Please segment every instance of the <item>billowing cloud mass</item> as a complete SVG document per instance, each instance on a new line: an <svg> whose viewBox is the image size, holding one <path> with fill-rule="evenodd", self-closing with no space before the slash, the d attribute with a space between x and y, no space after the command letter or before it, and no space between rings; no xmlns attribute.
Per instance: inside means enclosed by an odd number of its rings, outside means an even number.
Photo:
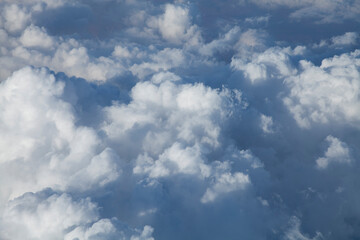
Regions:
<svg viewBox="0 0 360 240"><path fill-rule="evenodd" d="M359 181L360 161L360 5L358 1L223 0L192 1L84 0L2 0L0 4L0 240L78 240L255 239L313 240L328 239L360 239Z"/></svg>

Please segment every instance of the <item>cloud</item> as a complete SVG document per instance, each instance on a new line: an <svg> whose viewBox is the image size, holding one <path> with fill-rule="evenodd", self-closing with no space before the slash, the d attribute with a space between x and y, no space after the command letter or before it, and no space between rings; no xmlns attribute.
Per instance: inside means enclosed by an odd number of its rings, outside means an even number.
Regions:
<svg viewBox="0 0 360 240"><path fill-rule="evenodd" d="M292 66L291 60L291 56L298 55L302 53L304 49L303 47L297 47L293 49L288 48L282 49L276 47L274 48L269 48L264 52L255 54L248 59L243 59L238 57L234 57L231 62L231 67L235 70L239 70L243 71L244 75L248 79L253 83L260 82L268 79L280 77L281 78L293 75L297 73L297 69Z"/></svg>
<svg viewBox="0 0 360 240"><path fill-rule="evenodd" d="M360 7L359 3L355 1L337 1L325 0L317 1L313 0L299 1L275 0L268 1L260 0L252 0L252 2L263 8L269 7L276 8L282 7L284 6L289 8L296 9L289 15L295 19L310 18L314 18L318 20L318 23L322 23L341 22L350 19L357 20L356 15L359 13Z"/></svg>
<svg viewBox="0 0 360 240"><path fill-rule="evenodd" d="M185 39L187 34L190 30L190 21L189 10L180 6L171 5L170 3L165 6L165 11L163 15L159 16L158 18L154 18L149 20L148 25L158 29L162 37L167 40L174 43L180 43L182 39Z"/></svg>
<svg viewBox="0 0 360 240"><path fill-rule="evenodd" d="M206 203L214 201L218 196L226 194L226 193L245 188L250 182L248 175L246 175L240 172L237 172L233 174L226 172L224 173L216 173L215 181L211 187L207 189L201 200L202 203ZM227 167L221 166L217 167L222 170L222 169Z"/></svg>
<svg viewBox="0 0 360 240"><path fill-rule="evenodd" d="M212 201L220 194L241 189L250 182L248 176L240 172L232 174L229 167L213 166L207 163L205 153L220 146L220 125L231 113L230 103L232 96L228 89L218 90L213 90L201 84L194 85L177 83L179 79L175 78L176 82L171 81L172 74L167 74L170 80L159 82L156 75L153 83L146 82L137 84L132 90L132 100L128 105L112 106L106 109L107 119L108 124L103 127L110 139L119 145L128 146L121 152L129 154L129 144L135 152L145 152L137 156L135 165L133 170L134 174L147 175L152 178L162 178L177 175L188 175L205 179L215 178L215 182L207 191L202 199L203 203ZM139 136L131 141L128 136ZM241 101L239 92L236 101ZM160 124L157 119L162 119ZM219 169L223 169L221 174Z"/></svg>
<svg viewBox="0 0 360 240"><path fill-rule="evenodd" d="M358 37L358 34L355 32L348 32L340 36L336 36L331 39L334 45L355 45Z"/></svg>
<svg viewBox="0 0 360 240"><path fill-rule="evenodd" d="M51 193L51 191L43 191L35 194L28 193L9 202L1 219L1 236L6 239L64 239L113 239L121 237L123 239L153 240L152 236L153 230L150 226L145 226L143 230L131 229L127 227L121 228L116 226L116 219L100 219L98 206L88 198L75 200L68 194L63 194Z"/></svg>
<svg viewBox="0 0 360 240"><path fill-rule="evenodd" d="M321 40L318 44L314 44L315 49L316 48L329 47L335 48L339 48L357 45L358 33L354 32L347 32L344 34L339 36L335 36L328 40Z"/></svg>
<svg viewBox="0 0 360 240"><path fill-rule="evenodd" d="M53 47L53 41L51 37L47 35L44 28L41 28L31 25L29 27L25 29L25 30L20 38L20 42L21 42L23 46L28 47L50 48Z"/></svg>
<svg viewBox="0 0 360 240"><path fill-rule="evenodd" d="M120 173L116 168L120 158L109 148L100 147L100 139L95 131L91 128L83 126L77 126L75 112L71 104L64 99L64 93L66 86L65 81L56 79L47 69L35 69L28 67L16 72L0 86L1 118L2 124L0 128L5 137L1 139L1 163L6 165L11 171L2 170L2 180L8 183L6 188L1 193L1 199L17 197L28 191L38 191L48 187L61 190L72 189L84 190L103 185L116 179ZM21 169L21 176L17 173Z"/></svg>
<svg viewBox="0 0 360 240"><path fill-rule="evenodd" d="M199 151L195 148L190 148L182 149L179 144L176 143L168 149L164 151L163 155L160 155L158 160L154 161L154 160L146 156L142 156L137 159L137 164L134 170L135 174L145 173L149 173L150 177L163 177L167 176L181 173L186 174L194 174L198 175L202 177L209 177L209 168L204 162L199 155Z"/></svg>
<svg viewBox="0 0 360 240"><path fill-rule="evenodd" d="M359 93L358 58L359 52L356 51L348 54L344 54L323 60L320 66L316 66L309 62L305 61L301 61L302 72L298 75L286 79L287 84L291 90L288 97L284 98L284 102L291 112L299 125L306 128L310 127L312 123L321 123L325 124L330 122L347 123L358 125L359 120L358 115L359 104L358 97Z"/></svg>
<svg viewBox="0 0 360 240"><path fill-rule="evenodd" d="M178 49L177 49L166 48L156 53L149 56L150 60L149 62L144 62L140 64L135 64L131 66L130 71L136 76L141 79L153 73L155 73L161 71L167 71L172 69L173 68L178 67L184 64L185 64L185 57L182 51Z"/></svg>
<svg viewBox="0 0 360 240"><path fill-rule="evenodd" d="M272 117L268 116L262 114L260 118L260 125L264 133L272 133L274 132L273 127L273 122Z"/></svg>
<svg viewBox="0 0 360 240"><path fill-rule="evenodd" d="M85 225L97 220L97 208L95 204L90 201L90 199L82 199L78 201L74 201L68 194L55 194L48 196L44 193L33 194L29 193L10 202L5 211L2 220L2 226L7 228L2 229L2 237L12 239L30 238L39 239L53 238L54 239L63 237L66 230L72 227L80 225Z"/></svg>
<svg viewBox="0 0 360 240"><path fill-rule="evenodd" d="M169 137L174 138L187 144L193 144L198 143L216 147L220 144L217 139L220 133L218 124L226 115L230 113L226 105L231 98L231 92L225 89L222 91L212 89L201 84L176 84L171 81L165 81L158 85L151 82L140 82L135 85L131 91L132 101L127 105L116 105L106 108L105 112L108 117L108 124L105 124L103 128L110 138L121 139L125 136L133 131L141 131L142 128L154 131L155 135L150 135L144 138L144 146L151 145L154 137L159 140L159 148L165 145L169 145L169 141L164 140ZM235 101L241 102L241 93L234 92L238 94L234 100ZM163 123L159 124L157 119L162 119ZM151 142L147 143L148 139Z"/></svg>
<svg viewBox="0 0 360 240"><path fill-rule="evenodd" d="M316 232L316 235L312 238L309 237L303 234L300 229L301 225L301 221L296 217L292 217L290 221L290 224L291 228L286 232L284 237L283 238L283 239L292 240L318 240L323 239L323 235L319 232Z"/></svg>
<svg viewBox="0 0 360 240"><path fill-rule="evenodd" d="M14 4L12 5L7 5L3 10L4 21L4 25L5 29L11 32L16 32L22 30L30 20L30 15L24 8L20 8L18 5Z"/></svg>
<svg viewBox="0 0 360 240"><path fill-rule="evenodd" d="M122 240L123 239L138 240L155 240L152 236L153 232L153 228L149 226L144 226L143 231L136 229L130 231L126 229L123 231L119 231L109 219L102 219L92 224L89 228L83 227L78 227L73 230L65 235L64 239L67 240L80 239L78 240L99 239L119 239L120 236Z"/></svg>
<svg viewBox="0 0 360 240"><path fill-rule="evenodd" d="M329 146L324 155L324 157L321 157L316 160L317 167L320 169L326 169L330 163L336 162L341 163L349 163L351 162L350 153L348 146L344 143L342 142L338 139L332 136L327 136L326 140L329 144Z"/></svg>
<svg viewBox="0 0 360 240"><path fill-rule="evenodd" d="M122 0L91 1L43 0L15 1L3 0L0 4L0 239L19 239L127 239L131 240L178 239L356 239L360 234L358 220L360 195L357 187L359 167L359 78L358 3L353 1L223 0L201 0L194 2L158 0L154 1Z"/></svg>
<svg viewBox="0 0 360 240"><path fill-rule="evenodd" d="M2 61L9 61L8 66L1 69L0 73L3 78L9 77L8 69L15 70L30 64L39 67L48 66L57 71L61 71L65 72L71 76L82 77L94 81L105 81L107 78L111 78L121 74L125 71L120 63L115 63L112 59L105 57L93 58L89 56L87 48L81 45L74 39L65 40L49 36L44 29L31 25L25 29L18 42L13 43L14 39L4 34L4 45L10 45L10 47L1 58Z"/></svg>

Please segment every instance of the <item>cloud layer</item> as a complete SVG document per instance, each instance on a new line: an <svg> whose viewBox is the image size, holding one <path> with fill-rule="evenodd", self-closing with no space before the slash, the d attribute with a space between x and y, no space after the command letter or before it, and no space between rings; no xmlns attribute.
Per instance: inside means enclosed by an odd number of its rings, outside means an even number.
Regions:
<svg viewBox="0 0 360 240"><path fill-rule="evenodd" d="M359 216L359 176L360 80L359 19L360 5L355 1L333 1L239 0L185 2L181 1L93 0L89 1L45 0L17 1L4 0L0 4L0 239L64 239L68 240L115 239L133 240L180 239L353 239L360 237Z"/></svg>

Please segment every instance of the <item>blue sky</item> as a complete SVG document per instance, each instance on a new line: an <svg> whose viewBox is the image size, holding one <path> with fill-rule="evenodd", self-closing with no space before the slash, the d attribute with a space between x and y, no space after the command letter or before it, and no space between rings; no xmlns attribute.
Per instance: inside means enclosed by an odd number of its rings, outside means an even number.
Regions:
<svg viewBox="0 0 360 240"><path fill-rule="evenodd" d="M30 239L103 240L252 239L315 240L326 239L360 239L359 177L360 135L360 1L223 0L174 1L104 0L2 0L0 4L0 239Z"/></svg>

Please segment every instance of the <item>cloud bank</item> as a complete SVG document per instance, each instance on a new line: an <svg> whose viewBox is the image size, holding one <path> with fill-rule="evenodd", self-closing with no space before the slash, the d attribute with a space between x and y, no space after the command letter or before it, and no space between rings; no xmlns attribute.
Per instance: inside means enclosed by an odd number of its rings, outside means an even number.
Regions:
<svg viewBox="0 0 360 240"><path fill-rule="evenodd" d="M359 183L360 95L359 4L355 1L336 1L236 0L187 2L183 1L91 0L41 0L17 1L3 0L0 6L0 239L64 239L68 240L117 239L132 240L181 239L357 239L360 235L358 203L360 199Z"/></svg>

